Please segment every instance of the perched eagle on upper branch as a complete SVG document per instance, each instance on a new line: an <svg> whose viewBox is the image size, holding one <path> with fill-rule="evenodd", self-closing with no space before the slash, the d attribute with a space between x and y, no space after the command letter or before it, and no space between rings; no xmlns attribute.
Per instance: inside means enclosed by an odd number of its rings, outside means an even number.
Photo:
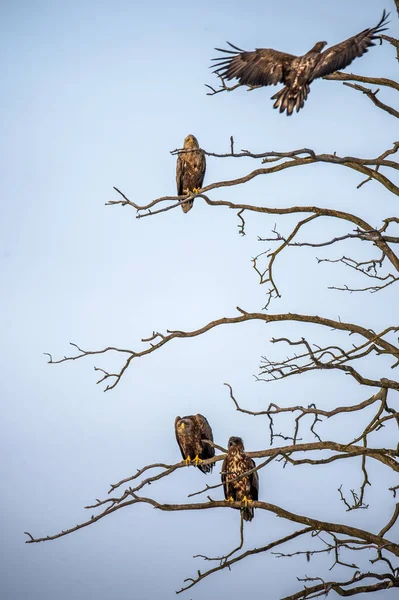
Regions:
<svg viewBox="0 0 399 600"><path fill-rule="evenodd" d="M304 56L297 56L271 49L260 48L250 52L245 51L227 42L234 50L215 49L232 55L211 59L218 62L213 65L217 67L213 72L222 78L229 80L237 78L240 84L250 86L266 86L281 83L286 85L271 98L275 100L274 108L279 108L280 113L286 112L290 116L295 108L298 113L304 104L310 91L310 84L316 79L333 73L348 66L353 60L367 52L368 48L375 45L374 41L382 31L386 31L388 15L384 9L381 20L375 27L367 29L352 37L322 52L323 48L328 44L324 41L318 42Z"/></svg>
<svg viewBox="0 0 399 600"><path fill-rule="evenodd" d="M200 463L204 460L213 458L215 454L215 449L203 440L208 440L213 442L213 435L212 430L206 418L200 414L196 414L183 417L177 416L175 420L175 430L176 438L184 460L188 466L192 462L205 474L211 472L213 468L213 463L204 465Z"/></svg>
<svg viewBox="0 0 399 600"><path fill-rule="evenodd" d="M222 481L224 489L225 499L230 502L239 501L243 504L242 513L243 519L250 522L254 516L254 510L250 503L258 500L259 480L257 470L243 477L241 476L256 467L255 463L252 458L248 457L244 451L244 446L242 438L233 436L228 440L228 453L223 462L222 469Z"/></svg>
<svg viewBox="0 0 399 600"><path fill-rule="evenodd" d="M177 194L179 195L198 193L203 183L206 167L206 161L204 151L200 149L197 138L190 133L185 139L183 149L178 155L177 162L176 172ZM193 200L181 204L183 212L186 213L193 207ZM183 151L188 150L188 152Z"/></svg>

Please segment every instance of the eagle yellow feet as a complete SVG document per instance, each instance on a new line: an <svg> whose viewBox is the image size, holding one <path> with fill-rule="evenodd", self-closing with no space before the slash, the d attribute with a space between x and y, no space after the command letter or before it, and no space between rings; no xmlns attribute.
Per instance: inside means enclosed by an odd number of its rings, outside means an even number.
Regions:
<svg viewBox="0 0 399 600"><path fill-rule="evenodd" d="M244 496L241 501L244 507L247 508L248 506L248 504L250 504L254 501L251 499L249 499L245 496Z"/></svg>
<svg viewBox="0 0 399 600"><path fill-rule="evenodd" d="M191 191L189 188L185 188L187 189L183 190L185 194L189 196L194 194L198 194L200 190L200 188L193 188Z"/></svg>
<svg viewBox="0 0 399 600"><path fill-rule="evenodd" d="M197 454L196 456L193 460L194 463L197 468L198 464L203 462L202 459L201 460Z"/></svg>
<svg viewBox="0 0 399 600"><path fill-rule="evenodd" d="M234 498L230 496L230 497L226 499L226 502L230 503L234 503L235 502Z"/></svg>
<svg viewBox="0 0 399 600"><path fill-rule="evenodd" d="M197 467L198 465L199 464L203 462L202 459L201 460L197 454L194 459L191 459L190 455L186 457L183 462L188 466L192 463Z"/></svg>

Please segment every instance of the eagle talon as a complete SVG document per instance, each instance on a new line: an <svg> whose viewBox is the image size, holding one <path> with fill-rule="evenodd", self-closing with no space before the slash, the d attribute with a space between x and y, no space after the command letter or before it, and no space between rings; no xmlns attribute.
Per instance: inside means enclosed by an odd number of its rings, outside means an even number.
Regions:
<svg viewBox="0 0 399 600"><path fill-rule="evenodd" d="M235 502L234 498L230 496L230 497L226 499L226 502L230 503L234 503Z"/></svg>
<svg viewBox="0 0 399 600"><path fill-rule="evenodd" d="M202 459L201 460L197 454L196 456L193 460L194 463L197 468L198 464L203 462Z"/></svg>
<svg viewBox="0 0 399 600"><path fill-rule="evenodd" d="M185 462L186 466L189 466L191 462L191 457L189 456L187 456L185 460L182 462Z"/></svg>

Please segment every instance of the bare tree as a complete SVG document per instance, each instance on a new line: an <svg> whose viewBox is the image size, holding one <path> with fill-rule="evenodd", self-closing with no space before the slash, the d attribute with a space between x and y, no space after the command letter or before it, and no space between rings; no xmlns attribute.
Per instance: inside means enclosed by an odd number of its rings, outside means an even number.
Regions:
<svg viewBox="0 0 399 600"><path fill-rule="evenodd" d="M372 315L368 324L344 321L310 314L270 313L269 309L280 295L278 260L289 247L299 253L303 247L320 249L345 245L345 254L339 252L335 258L317 258L319 263L339 263L365 281L359 285L344 283L331 289L353 293L357 292L382 293L399 281L399 257L395 249L399 239L395 232L399 217L387 215L380 223L369 223L357 214L313 205L281 207L258 206L211 199L208 192L230 186L241 186L256 177L271 176L276 172L320 162L329 164L334 169L346 168L361 173L358 189L371 181L399 197L397 178L399 140L376 157L339 156L335 153L318 154L309 148L280 152L254 153L248 150L236 151L231 137L229 153L204 152L208 155L220 159L250 158L263 165L240 178L209 184L196 195L158 198L146 205L137 204L115 187L121 198L107 203L113 206L120 205L135 208L139 219L176 209L180 203L201 199L211 207L227 207L237 212L240 234L245 235L246 215L252 213L280 216L295 215L298 219L288 235L281 234L275 225L270 237L258 239L272 247L253 257L253 268L267 291L265 308L260 312L249 312L237 306L237 315L218 318L193 331L168 330L164 333L155 331L142 341L142 349L108 347L98 350L87 350L73 343L76 354L55 360L48 353L49 363L56 364L100 355L121 354L121 366L115 373L95 366L107 391L116 387L133 360L158 351L172 340L197 337L223 325L258 321L262 323L298 323L303 329L303 336L293 339L286 337L272 338L271 343L287 347L290 354L282 359L271 356L262 357L257 379L270 382L301 375L310 371L335 371L350 376L364 391L363 401L326 410L313 402L307 406L270 404L261 411L254 411L242 406L230 384L226 383L226 391L235 409L243 413L268 418L271 447L247 454L253 458L261 459L256 468L259 472L273 461L281 461L283 465L310 465L315 467L338 461L357 461L361 472L361 485L347 493L340 487L338 493L347 512L368 508L367 493L370 483L368 468L373 462L392 474L392 508L380 515L383 526L376 532L346 524L316 519L309 515L297 514L263 500L252 503L256 509L273 513L292 524L292 532L278 539L266 540L263 546L244 551L244 527L241 519L239 546L221 557L197 555L214 565L186 580L178 593L191 588L205 578L253 555L272 551L280 558L304 555L309 562L317 554L327 554L332 560L332 567L341 564L350 574L342 580L309 577L299 578L300 589L283 600L297 600L326 596L331 591L347 596L399 587L399 536L393 534L399 515L399 503L394 503L399 487L397 480L399 447L384 447L382 434L390 428L397 433L399 426L399 412L396 408L399 381L392 378L391 371L399 366L398 325L393 324L382 330L373 330ZM53 540L89 526L123 508L144 502L162 511L189 511L240 508L240 503L229 503L214 499L209 495L222 484L209 485L190 495L206 497L178 504L164 504L140 494L143 488L173 474L177 470L186 466L183 461L176 464L157 463L145 466L132 475L110 486L109 497L84 507L95 512L87 521L53 535L38 538L26 532L29 543ZM377 108L398 119L399 111L379 99L380 90L390 89L399 93L399 84L392 79L337 73L325 79L339 81L366 96ZM352 425L345 430L345 443L323 439L318 427L323 420L347 419L356 414L357 431ZM304 237L304 233L323 219L330 219L332 232L338 222L346 225L346 233L315 241L310 232ZM283 434L277 429L277 420L291 414L291 429ZM399 61L399 40L383 34L380 41L391 45ZM366 261L355 258L352 252L357 243L369 253ZM316 329L323 332L327 342L321 345L310 339ZM224 459L226 448L213 444L222 453L205 462L218 462ZM211 94L232 90L222 80L220 89L211 89ZM299 538L303 542L301 550L293 550L290 543ZM363 566L369 560L369 571ZM394 1L399 14L399 2Z"/></svg>

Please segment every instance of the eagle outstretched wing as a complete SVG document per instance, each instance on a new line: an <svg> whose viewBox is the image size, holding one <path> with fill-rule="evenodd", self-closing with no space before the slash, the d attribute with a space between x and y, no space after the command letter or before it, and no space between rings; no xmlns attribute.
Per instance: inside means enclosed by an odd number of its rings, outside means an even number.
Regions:
<svg viewBox="0 0 399 600"><path fill-rule="evenodd" d="M335 72L345 68L351 64L353 60L361 56L367 52L370 47L375 46L374 40L376 40L377 36L388 28L383 26L388 24L389 13L384 10L380 21L375 27L366 29L358 34L340 43L333 46L321 53L320 60L313 71L312 80Z"/></svg>
<svg viewBox="0 0 399 600"><path fill-rule="evenodd" d="M271 49L257 49L251 53L240 49L229 42L226 43L235 50L233 51L224 49L216 48L218 51L227 53L233 55L216 58L211 60L219 61L212 66L217 68L213 72L228 80L235 78L239 79L240 83L244 85L255 86L260 86L275 85L279 83L285 83L285 75L295 57L296 56Z"/></svg>

